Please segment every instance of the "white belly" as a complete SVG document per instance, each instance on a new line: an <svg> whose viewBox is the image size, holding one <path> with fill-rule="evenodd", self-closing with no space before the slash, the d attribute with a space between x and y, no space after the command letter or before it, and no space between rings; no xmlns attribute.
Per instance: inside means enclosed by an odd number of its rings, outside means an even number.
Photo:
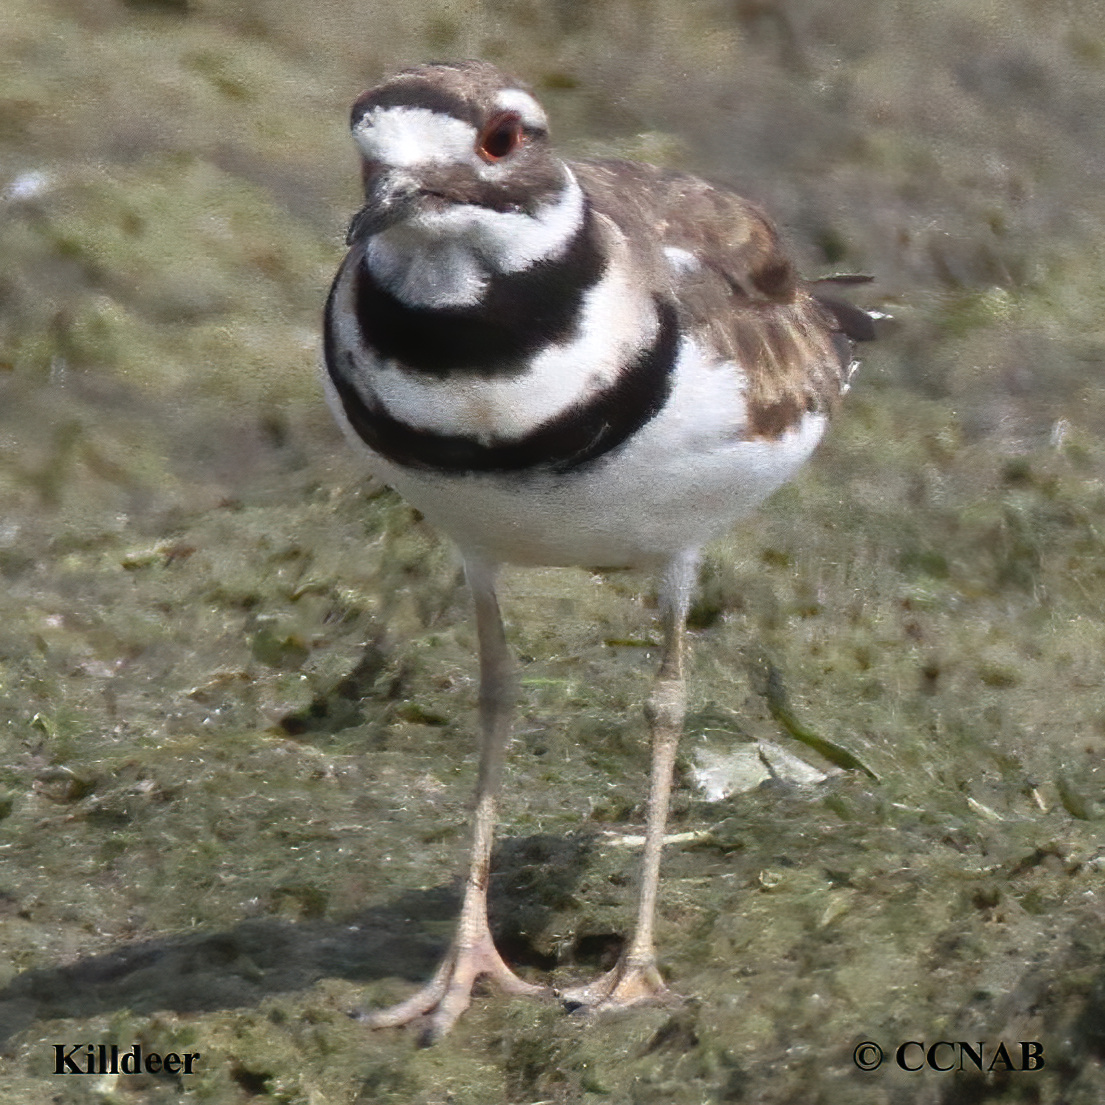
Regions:
<svg viewBox="0 0 1105 1105"><path fill-rule="evenodd" d="M708 364L690 342L683 343L672 393L662 412L623 445L583 469L557 475L543 472L449 475L403 469L370 452L372 470L458 543L463 553L507 563L600 567L654 567L719 535L791 478L815 448L825 429L826 417L808 413L797 428L774 440L747 439L742 374L731 364ZM341 406L326 379L327 395L340 423L348 429Z"/></svg>

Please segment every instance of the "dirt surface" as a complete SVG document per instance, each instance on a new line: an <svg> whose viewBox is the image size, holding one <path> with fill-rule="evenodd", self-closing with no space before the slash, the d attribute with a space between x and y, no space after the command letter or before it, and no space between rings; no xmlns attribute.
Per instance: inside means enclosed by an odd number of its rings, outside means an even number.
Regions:
<svg viewBox="0 0 1105 1105"><path fill-rule="evenodd" d="M862 1105L1005 1103L1088 1105L1105 1100L1105 696L1101 666L1105 633L1105 268L1105 18L1098 3L811 0L458 4L179 0L7 0L0 15L0 1070L0 1102L131 1105L180 1101L445 1105L751 1102ZM475 773L475 636L455 552L390 492L370 483L331 423L315 379L321 304L359 196L345 114L356 93L402 63L480 55L524 76L543 99L566 152L641 157L702 172L764 202L781 221L808 273L873 272L875 302L896 316L869 355L831 435L803 476L708 556L692 624L691 711L681 752L658 922L662 970L682 1002L589 1021L547 1004L482 995L444 1043L421 1050L412 1030L366 1031L347 1011L399 999L431 971L451 932ZM652 582L628 573L510 571L502 595L524 683L493 874L492 927L523 975L555 986L591 976L615 955L631 921L648 761L642 706L658 654ZM56 1043L200 1056L192 1073L54 1075ZM716 780L727 771L746 788L721 798Z"/></svg>

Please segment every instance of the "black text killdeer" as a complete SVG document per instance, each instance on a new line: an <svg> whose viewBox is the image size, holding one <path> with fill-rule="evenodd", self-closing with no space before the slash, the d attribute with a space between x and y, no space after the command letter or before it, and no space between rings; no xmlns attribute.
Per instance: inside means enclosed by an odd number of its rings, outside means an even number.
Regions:
<svg viewBox="0 0 1105 1105"><path fill-rule="evenodd" d="M486 895L496 802L513 701L510 664L494 588L499 563L648 568L658 572L665 632L663 657L647 712L655 744L639 913L634 936L611 973L562 997L571 1005L620 1006L656 996L665 990L654 960L652 924L673 760L684 713L683 629L700 549L792 476L814 449L853 366L851 340L872 337L870 317L798 278L769 221L751 203L687 175L623 161L565 163L549 146L546 115L534 98L492 65L468 61L405 70L358 98L352 110L352 132L362 158L365 204L349 227L349 250L331 289L325 320L326 393L338 420L367 450L371 468L459 544L474 597L480 654L481 753L473 850L457 932L438 974L408 1001L365 1018L380 1027L432 1013L429 1035L441 1036L468 1004L474 979L486 974L509 992L539 992L502 962L487 927Z"/></svg>

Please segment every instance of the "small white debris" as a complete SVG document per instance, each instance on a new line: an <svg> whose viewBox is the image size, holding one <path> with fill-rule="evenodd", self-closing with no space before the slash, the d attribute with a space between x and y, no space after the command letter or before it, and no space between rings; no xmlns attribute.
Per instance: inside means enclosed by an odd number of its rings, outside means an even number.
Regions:
<svg viewBox="0 0 1105 1105"><path fill-rule="evenodd" d="M751 790L771 778L771 771L763 761L757 744L748 744L733 750L700 749L695 752L696 763L691 769L691 776L695 785L707 802L717 802L733 794Z"/></svg>
<svg viewBox="0 0 1105 1105"><path fill-rule="evenodd" d="M1007 820L994 810L970 796L967 796L967 803L970 808L988 820L997 821L1003 821Z"/></svg>
<svg viewBox="0 0 1105 1105"><path fill-rule="evenodd" d="M802 786L814 785L825 781L827 775L773 742L761 740L732 749L722 750L707 748L698 750L695 755L696 763L691 769L692 779L706 801L716 802L735 794L752 790L763 783L772 779Z"/></svg>
<svg viewBox="0 0 1105 1105"><path fill-rule="evenodd" d="M32 170L21 174L6 185L0 195L6 202L19 202L32 199L48 191L53 183L51 177L46 173L36 170Z"/></svg>
<svg viewBox="0 0 1105 1105"><path fill-rule="evenodd" d="M757 742L760 756L773 778L800 785L814 785L822 782L827 778L827 774L815 768L803 760L770 741L762 740Z"/></svg>
<svg viewBox="0 0 1105 1105"><path fill-rule="evenodd" d="M636 847L643 847L646 839L644 834L625 834L617 833L611 830L604 830L603 835L605 843L615 846ZM702 830L666 834L662 839L665 846L684 843L692 843L707 839L709 835L708 831Z"/></svg>
<svg viewBox="0 0 1105 1105"><path fill-rule="evenodd" d="M97 678L106 679L115 676L123 665L123 661L119 659L112 661L105 661L92 659L78 664L78 669L85 674Z"/></svg>

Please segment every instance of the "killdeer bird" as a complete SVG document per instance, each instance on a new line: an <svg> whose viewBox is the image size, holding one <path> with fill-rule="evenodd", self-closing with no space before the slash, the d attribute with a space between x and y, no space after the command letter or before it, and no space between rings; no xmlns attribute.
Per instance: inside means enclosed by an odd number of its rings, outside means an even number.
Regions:
<svg viewBox="0 0 1105 1105"><path fill-rule="evenodd" d="M481 744L472 851L456 935L434 979L403 1003L362 1017L374 1026L397 1025L430 1013L428 1038L444 1035L468 1005L474 980L485 975L511 994L540 993L503 962L488 928L486 900L496 805L514 698L510 658L494 589L500 564L643 568L657 572L665 645L647 710L654 751L636 932L613 969L597 981L559 995L569 1007L614 1008L661 996L666 990L654 958L653 919L674 759L684 713L684 622L696 581L699 550L791 477L814 449L853 369L852 341L873 337L870 316L798 277L771 224L757 206L689 175L625 161L567 162L549 144L547 114L527 90L490 64L472 61L406 69L359 97L352 107L351 130L361 157L365 202L348 229L349 250L332 286L325 312L325 390L338 423L367 452L370 468L458 544L474 600L479 650Z"/></svg>

